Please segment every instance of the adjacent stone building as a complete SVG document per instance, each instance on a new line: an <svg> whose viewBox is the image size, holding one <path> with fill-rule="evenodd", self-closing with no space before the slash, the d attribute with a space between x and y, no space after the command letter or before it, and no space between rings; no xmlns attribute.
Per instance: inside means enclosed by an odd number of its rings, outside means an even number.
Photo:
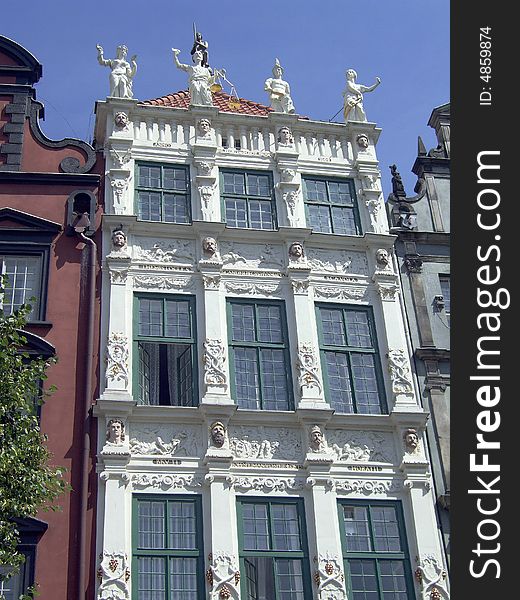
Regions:
<svg viewBox="0 0 520 600"><path fill-rule="evenodd" d="M350 120L342 125L300 116L278 59L265 85L271 107L222 92L217 75L208 68L207 44L199 36L194 43L192 65L181 64L174 50L176 66L189 74L189 90L142 102L128 92L136 69L124 66L120 93L96 104L96 147L106 161L102 256L100 395L94 410L98 420L97 598L167 599L295 599L447 599L449 595L425 436L428 411L415 391L394 243L387 224L376 152L380 129L372 122ZM356 96L345 96L361 109L347 113L364 115L360 85Z"/></svg>
<svg viewBox="0 0 520 600"><path fill-rule="evenodd" d="M58 357L58 362L49 369L47 385L56 384L57 390L40 409L41 431L48 436L48 447L53 456L53 464L65 467L73 490L57 499L62 511L42 511L37 517L17 520L21 536L20 549L27 558L19 574L1 583L0 588L7 600L15 600L36 581L42 598L80 598L81 577L86 587L89 564L94 564L92 530L94 504L87 505L87 476L90 458L85 443L92 425L88 410L94 396L98 342L97 338L95 284L98 260L95 254L95 236L99 212L97 205L100 177L94 149L83 141L70 139L50 141L39 128L45 109L36 99L35 85L42 76L42 66L30 52L10 39L0 35L0 270L9 277L3 298L3 311L8 314L34 297L26 333L28 354ZM95 493L95 479L89 483ZM90 597L94 594L92 579Z"/></svg>
<svg viewBox="0 0 520 600"><path fill-rule="evenodd" d="M449 431L450 393L450 104L444 104L434 109L427 124L435 130L439 146L427 152L419 136L418 155L412 169L418 179L414 197L407 197L398 173L394 167L393 191L389 198L388 209L391 232L397 235L395 249L402 281L404 305L410 328L413 350L413 358L418 379L422 405L432 415L427 425L429 448L434 476L436 501L446 549L449 554L450 458L450 435Z"/></svg>

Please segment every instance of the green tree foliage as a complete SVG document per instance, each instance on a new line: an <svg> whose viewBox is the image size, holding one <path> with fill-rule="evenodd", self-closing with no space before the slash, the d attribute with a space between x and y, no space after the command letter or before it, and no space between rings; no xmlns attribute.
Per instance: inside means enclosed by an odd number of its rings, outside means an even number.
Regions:
<svg viewBox="0 0 520 600"><path fill-rule="evenodd" d="M36 408L52 390L42 392L40 383L46 379L46 370L54 360L31 356L23 350L26 343L23 331L31 306L25 305L11 315L4 315L0 310L0 564L16 573L25 558L16 549L19 539L19 532L12 519L34 516L41 509L58 509L53 503L61 493L69 488L63 477L64 468L49 466L50 454L45 444L46 438L40 431Z"/></svg>

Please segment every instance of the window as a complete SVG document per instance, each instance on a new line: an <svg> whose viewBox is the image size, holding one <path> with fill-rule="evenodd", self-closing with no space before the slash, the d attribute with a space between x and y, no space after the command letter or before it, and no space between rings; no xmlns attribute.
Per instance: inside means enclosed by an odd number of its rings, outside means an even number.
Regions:
<svg viewBox="0 0 520 600"><path fill-rule="evenodd" d="M450 275L440 275L439 277L441 290L444 302L444 310L448 321L448 325L450 324L451 304L450 299L451 301L450 284Z"/></svg>
<svg viewBox="0 0 520 600"><path fill-rule="evenodd" d="M194 300L192 296L172 297L163 297L151 295L136 296L135 308L136 332L135 370L137 374L136 389L139 404L156 405L194 406L198 404L196 368L196 339L194 321Z"/></svg>
<svg viewBox="0 0 520 600"><path fill-rule="evenodd" d="M347 580L347 594L350 600L410 600L415 596L409 591L413 589L410 579L410 567L406 542L404 535L404 524L400 504L396 502L375 502L368 504L353 502L339 502L339 512L345 573Z"/></svg>
<svg viewBox="0 0 520 600"><path fill-rule="evenodd" d="M252 302L233 300L228 302L228 325L229 329L231 370L234 375L234 382L233 392L239 407L249 409L292 410L292 393L290 381L290 367L284 309L283 303L267 302Z"/></svg>
<svg viewBox="0 0 520 600"><path fill-rule="evenodd" d="M361 231L353 180L328 180L303 177L303 186L307 217L309 226L316 232L352 235L360 235Z"/></svg>
<svg viewBox="0 0 520 600"><path fill-rule="evenodd" d="M28 318L29 321L40 320L40 303L42 287L43 265L43 253L28 255L0 254L0 262L2 270L2 275L7 275L8 279L6 285L3 300L3 309L5 314L11 314L24 304L31 304L32 308L31 312Z"/></svg>
<svg viewBox="0 0 520 600"><path fill-rule="evenodd" d="M271 230L276 229L276 215L271 174L267 173L221 170L221 185L223 201L226 218L226 222L229 227Z"/></svg>
<svg viewBox="0 0 520 600"><path fill-rule="evenodd" d="M348 413L381 414L384 407L383 386L372 314L370 308L333 305L317 305L321 358L326 394L329 403L337 412Z"/></svg>
<svg viewBox="0 0 520 600"><path fill-rule="evenodd" d="M242 598L249 600L258 600L265 597L271 600L308 600L312 596L310 584L307 547L303 514L303 504L302 500L264 501L253 499L240 499L238 505L240 560L240 570L244 575L242 579Z"/></svg>
<svg viewBox="0 0 520 600"><path fill-rule="evenodd" d="M137 164L138 171L136 193L138 218L144 220L178 223L187 223L191 222L190 205L190 192L189 171L187 167L181 166L171 166L152 164Z"/></svg>
<svg viewBox="0 0 520 600"><path fill-rule="evenodd" d="M133 572L137 574L137 581L133 586L134 590L133 594L134 600L200 600L204 598L202 520L199 496L170 496L166 498L154 496L134 497L133 558Z"/></svg>

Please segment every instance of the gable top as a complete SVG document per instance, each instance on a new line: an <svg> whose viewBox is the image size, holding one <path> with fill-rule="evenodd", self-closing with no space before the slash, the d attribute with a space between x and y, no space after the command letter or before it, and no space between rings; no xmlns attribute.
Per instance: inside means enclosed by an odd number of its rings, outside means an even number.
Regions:
<svg viewBox="0 0 520 600"><path fill-rule="evenodd" d="M24 84L34 84L42 77L42 66L32 54L22 46L16 42L4 36L0 35L0 82ZM13 77L16 81L11 81Z"/></svg>

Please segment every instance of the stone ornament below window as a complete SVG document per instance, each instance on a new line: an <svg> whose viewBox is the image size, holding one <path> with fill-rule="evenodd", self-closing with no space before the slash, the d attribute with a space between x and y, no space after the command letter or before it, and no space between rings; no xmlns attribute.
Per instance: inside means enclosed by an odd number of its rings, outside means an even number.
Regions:
<svg viewBox="0 0 520 600"><path fill-rule="evenodd" d="M328 554L320 554L319 557L314 557L314 561L317 569L314 574L314 582L317 586L318 598L321 600L344 600L346 596L344 584L344 577L340 559L336 556Z"/></svg>
<svg viewBox="0 0 520 600"><path fill-rule="evenodd" d="M449 600L450 596L448 589L448 584L447 573L443 566L435 556L430 554L422 558L415 572L415 577L421 588L421 600Z"/></svg>
<svg viewBox="0 0 520 600"><path fill-rule="evenodd" d="M239 599L239 594L240 572L238 568L238 563L235 556L221 551L207 555L210 564L206 572L206 578L207 582L210 587L210 596L211 600L226 600L230 598Z"/></svg>
<svg viewBox="0 0 520 600"><path fill-rule="evenodd" d="M123 552L108 552L104 551L100 556L101 562L97 572L97 576L100 583L98 593L98 600L128 600L130 596L128 584L131 574L127 555Z"/></svg>

